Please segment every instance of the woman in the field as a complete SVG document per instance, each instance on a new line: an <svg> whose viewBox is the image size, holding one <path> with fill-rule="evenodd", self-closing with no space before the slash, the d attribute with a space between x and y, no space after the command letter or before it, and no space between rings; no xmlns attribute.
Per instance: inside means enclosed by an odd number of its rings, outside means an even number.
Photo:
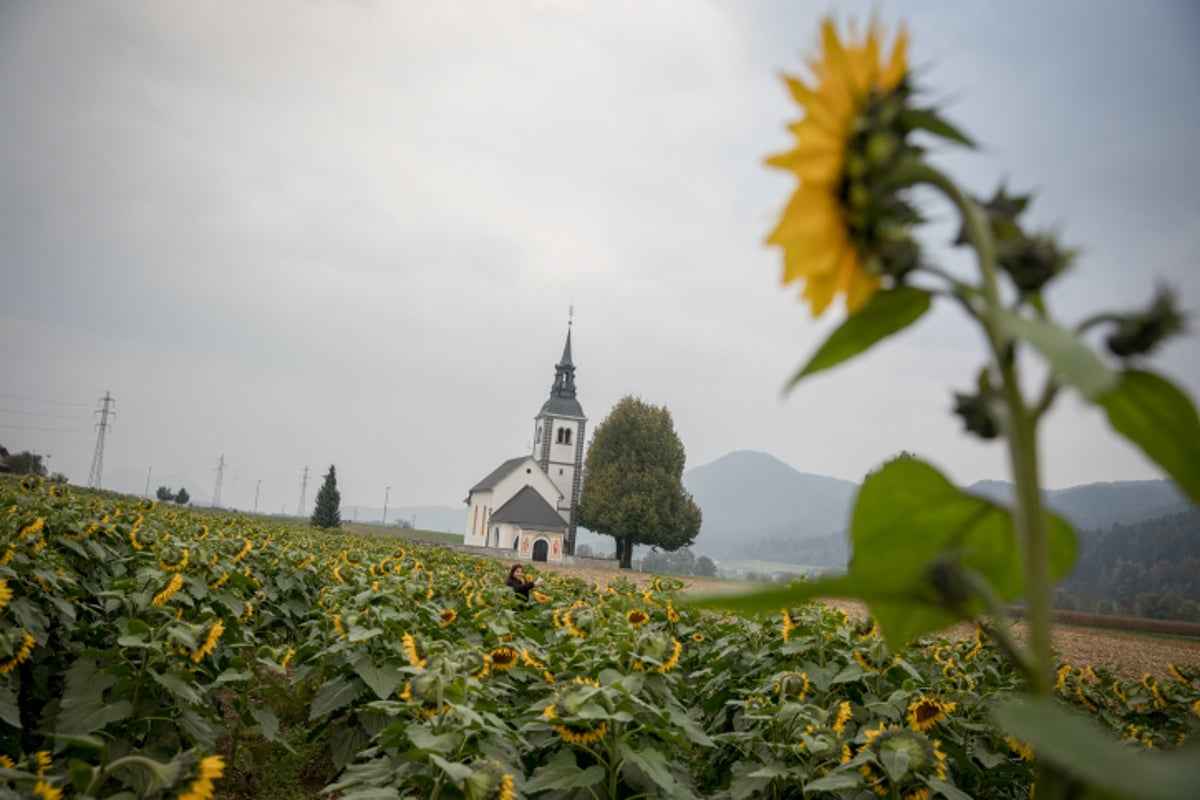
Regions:
<svg viewBox="0 0 1200 800"><path fill-rule="evenodd" d="M533 588L542 584L541 578L538 578L534 581L526 581L522 564L518 563L511 566L506 583L514 592L528 602L530 592Z"/></svg>

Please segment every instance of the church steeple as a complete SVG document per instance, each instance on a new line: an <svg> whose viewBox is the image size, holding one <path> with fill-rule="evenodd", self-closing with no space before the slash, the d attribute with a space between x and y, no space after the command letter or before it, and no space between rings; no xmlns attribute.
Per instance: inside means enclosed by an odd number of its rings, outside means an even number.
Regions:
<svg viewBox="0 0 1200 800"><path fill-rule="evenodd" d="M557 509L568 525L564 545L565 553L571 556L574 552L576 528L575 515L581 492L584 443L587 421L582 408L576 397L575 368L572 357L572 319L569 318L567 335L561 358L555 368L555 378L549 396L535 419L534 456L538 464L560 491L561 497Z"/></svg>

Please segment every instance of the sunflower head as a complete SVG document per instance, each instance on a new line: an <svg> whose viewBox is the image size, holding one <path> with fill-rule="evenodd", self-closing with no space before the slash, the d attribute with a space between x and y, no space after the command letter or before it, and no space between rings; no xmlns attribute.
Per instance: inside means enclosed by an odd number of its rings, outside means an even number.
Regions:
<svg viewBox="0 0 1200 800"><path fill-rule="evenodd" d="M642 609L635 608L629 611L626 616L627 621L634 627L639 627L647 623L651 617Z"/></svg>
<svg viewBox="0 0 1200 800"><path fill-rule="evenodd" d="M907 719L911 728L917 731L926 731L945 718L956 709L956 704L952 702L945 702L921 695L907 707L908 714Z"/></svg>
<svg viewBox="0 0 1200 800"><path fill-rule="evenodd" d="M454 622L457 618L457 613L454 609L446 608L439 613L439 626L444 627L448 626Z"/></svg>
<svg viewBox="0 0 1200 800"><path fill-rule="evenodd" d="M775 684L775 692L782 698L793 698L797 700L803 700L810 687L810 680L805 672L789 671L778 674Z"/></svg>
<svg viewBox="0 0 1200 800"><path fill-rule="evenodd" d="M31 473L24 476L18 484L21 492L30 493L40 490L43 485L43 480L41 476Z"/></svg>
<svg viewBox="0 0 1200 800"><path fill-rule="evenodd" d="M800 182L767 242L784 249L783 282L803 282L803 298L818 317L837 296L844 296L848 310L853 313L887 282L897 283L920 263L920 250L910 230L921 218L904 194L914 167L923 151L909 140L911 132L919 127L964 142L968 141L929 111L912 108L907 58L907 33L898 32L889 55L885 55L880 28L873 21L861 37L852 29L843 41L831 19L825 19L820 51L811 62L811 81L784 76L792 96L801 107L803 117L789 128L796 138L792 149L767 159L770 165L793 173Z"/></svg>
<svg viewBox="0 0 1200 800"><path fill-rule="evenodd" d="M492 669L499 671L506 671L512 669L518 662L520 655L513 647L501 646L490 651L488 655L488 661Z"/></svg>

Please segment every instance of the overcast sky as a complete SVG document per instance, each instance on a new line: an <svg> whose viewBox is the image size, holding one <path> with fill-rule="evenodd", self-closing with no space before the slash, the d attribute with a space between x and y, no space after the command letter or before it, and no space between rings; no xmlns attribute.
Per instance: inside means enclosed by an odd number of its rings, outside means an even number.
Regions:
<svg viewBox="0 0 1200 800"><path fill-rule="evenodd" d="M802 72L824 12L907 20L919 85L982 145L970 153L939 146L936 158L973 191L989 194L999 181L1037 193L1030 220L1081 249L1082 258L1049 299L1064 321L1146 303L1157 279L1178 287L1188 310L1200 308L1200 8L1193 2L938 2L898 4L767 2L7 2L0 3L0 444L51 454L50 466L85 484L93 456L97 400L110 390L117 410L104 447L105 485L141 491L143 481L191 480L211 494L223 454L222 504L241 508L296 509L305 466L310 506L320 474L336 463L344 504L398 505L454 505L502 459L529 452L535 415L548 395L573 303L578 395L592 430L626 393L669 408L693 468L740 449L765 450L801 471L855 480L902 448L925 456L959 482L1008 477L1001 446L968 438L950 412L953 391L970 388L984 356L979 335L945 303L903 336L783 397L782 385L838 321L840 312L816 322L779 281L781 256L762 243L794 184L762 160L789 145L786 124L798 116L777 75ZM1108 430L1101 417L1067 394L1046 425L1043 465L1047 486L1161 477L1157 469ZM1200 395L1200 347L1194 333L1162 349L1155 367ZM959 270L970 263L945 249L948 209L928 202L930 256Z"/></svg>

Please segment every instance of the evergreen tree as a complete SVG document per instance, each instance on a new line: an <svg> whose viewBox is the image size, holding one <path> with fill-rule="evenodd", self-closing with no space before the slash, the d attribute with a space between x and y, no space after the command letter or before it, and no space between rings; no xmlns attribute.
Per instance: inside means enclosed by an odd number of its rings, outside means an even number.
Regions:
<svg viewBox="0 0 1200 800"><path fill-rule="evenodd" d="M186 505L190 500L190 496L186 489L187 488L181 488L174 497L174 502L180 505Z"/></svg>
<svg viewBox="0 0 1200 800"><path fill-rule="evenodd" d="M585 462L583 490L578 511L578 524L593 531L615 537L621 569L631 569L633 545L638 544L653 545L667 551L674 551L693 543L701 524L701 511L681 482L686 459L683 445L675 431L669 411L627 396L620 401L595 431Z"/></svg>
<svg viewBox="0 0 1200 800"><path fill-rule="evenodd" d="M331 465L330 469L324 477L324 482L316 497L315 508L311 520L313 526L323 528L340 528L341 524L340 513L340 495L337 486L335 466Z"/></svg>

